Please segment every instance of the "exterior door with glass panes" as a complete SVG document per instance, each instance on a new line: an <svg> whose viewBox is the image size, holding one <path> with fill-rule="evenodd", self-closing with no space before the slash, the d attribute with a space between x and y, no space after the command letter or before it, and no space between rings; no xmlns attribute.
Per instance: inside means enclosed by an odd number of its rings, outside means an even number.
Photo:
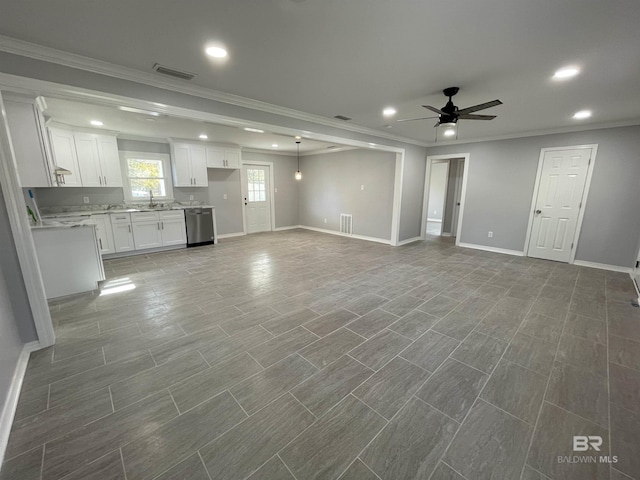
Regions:
<svg viewBox="0 0 640 480"><path fill-rule="evenodd" d="M271 226L270 167L263 165L255 165L245 164L242 168L243 202L245 210L246 230L248 234L272 230Z"/></svg>

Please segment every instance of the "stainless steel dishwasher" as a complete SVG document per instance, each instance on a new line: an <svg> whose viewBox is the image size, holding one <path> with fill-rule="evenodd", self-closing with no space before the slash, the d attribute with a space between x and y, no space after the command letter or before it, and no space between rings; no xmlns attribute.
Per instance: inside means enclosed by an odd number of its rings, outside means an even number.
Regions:
<svg viewBox="0 0 640 480"><path fill-rule="evenodd" d="M212 208L189 208L185 210L186 229L187 237L187 247L191 247L210 244L214 244L214 230Z"/></svg>

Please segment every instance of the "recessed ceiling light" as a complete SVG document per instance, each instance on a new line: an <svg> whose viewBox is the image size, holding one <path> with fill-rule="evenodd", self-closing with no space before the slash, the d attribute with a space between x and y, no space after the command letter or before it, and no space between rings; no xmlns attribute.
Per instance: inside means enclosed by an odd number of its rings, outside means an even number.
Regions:
<svg viewBox="0 0 640 480"><path fill-rule="evenodd" d="M244 130L249 132L260 133L264 133L264 130L257 129L248 127L245 127Z"/></svg>
<svg viewBox="0 0 640 480"><path fill-rule="evenodd" d="M200 134L199 137L200 139L204 140L208 139L208 136L205 134Z"/></svg>
<svg viewBox="0 0 640 480"><path fill-rule="evenodd" d="M444 131L443 135L448 137L453 136L457 133L456 132L454 129L448 129Z"/></svg>
<svg viewBox="0 0 640 480"><path fill-rule="evenodd" d="M395 115L397 112L395 108L391 107L388 107L383 110L383 115L388 117L391 116Z"/></svg>
<svg viewBox="0 0 640 480"><path fill-rule="evenodd" d="M562 80L570 78L575 76L579 73L579 69L576 67L564 67L564 68L557 70L554 74L552 78L558 80Z"/></svg>
<svg viewBox="0 0 640 480"><path fill-rule="evenodd" d="M227 57L228 53L227 50L221 47L217 46L211 46L205 49L206 54L214 58L223 58Z"/></svg>
<svg viewBox="0 0 640 480"><path fill-rule="evenodd" d="M103 122L98 120L91 120L90 123L91 125L96 126L103 126Z"/></svg>
<svg viewBox="0 0 640 480"><path fill-rule="evenodd" d="M302 137L298 135L296 135L295 138L296 140L300 140Z"/></svg>
<svg viewBox="0 0 640 480"><path fill-rule="evenodd" d="M277 148L278 146L278 144L272 144L273 149L274 148Z"/></svg>
<svg viewBox="0 0 640 480"><path fill-rule="evenodd" d="M582 110L577 112L573 115L574 120L575 119L584 119L588 118L592 116L592 112L588 110Z"/></svg>

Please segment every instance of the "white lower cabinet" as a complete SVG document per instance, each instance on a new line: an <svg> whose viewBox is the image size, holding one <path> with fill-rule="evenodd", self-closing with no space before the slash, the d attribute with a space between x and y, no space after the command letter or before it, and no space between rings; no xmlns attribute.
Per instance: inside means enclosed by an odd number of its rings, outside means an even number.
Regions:
<svg viewBox="0 0 640 480"><path fill-rule="evenodd" d="M131 213L134 233L134 238L136 250L184 244L186 244L186 235L184 213L181 209L177 211L145 212Z"/></svg>
<svg viewBox="0 0 640 480"><path fill-rule="evenodd" d="M181 211L166 211L160 212L162 243L163 246L186 244L186 232L184 211L180 210Z"/></svg>
<svg viewBox="0 0 640 480"><path fill-rule="evenodd" d="M102 255L111 254L116 252L114 244L114 238L111 220L111 216L107 214L97 214L90 217L96 224L96 233L98 241L99 250Z"/></svg>
<svg viewBox="0 0 640 480"><path fill-rule="evenodd" d="M131 218L129 213L122 213L120 214L111 214L111 219L113 234L115 252L119 253L131 251L135 250L135 248Z"/></svg>

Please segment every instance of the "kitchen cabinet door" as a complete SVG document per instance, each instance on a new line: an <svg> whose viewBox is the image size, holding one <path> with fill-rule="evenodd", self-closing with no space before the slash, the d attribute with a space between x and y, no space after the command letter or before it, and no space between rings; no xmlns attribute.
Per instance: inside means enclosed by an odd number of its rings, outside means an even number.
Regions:
<svg viewBox="0 0 640 480"><path fill-rule="evenodd" d="M112 227L113 231L114 248L117 253L131 251L135 250L135 246L133 234L132 227L131 223L113 223Z"/></svg>
<svg viewBox="0 0 640 480"><path fill-rule="evenodd" d="M174 219L161 220L162 244L164 246L186 244L186 227L184 218L180 218Z"/></svg>
<svg viewBox="0 0 640 480"><path fill-rule="evenodd" d="M225 164L225 149L218 147L206 147L206 160L208 168L224 168Z"/></svg>
<svg viewBox="0 0 640 480"><path fill-rule="evenodd" d="M241 157L240 150L230 149L226 149L225 152L226 168L235 169L239 169L240 165Z"/></svg>
<svg viewBox="0 0 640 480"><path fill-rule="evenodd" d="M82 186L81 174L77 156L73 132L51 128L49 132L54 160L55 165L69 170L72 173L64 176L64 183L61 183L60 186L71 187Z"/></svg>
<svg viewBox="0 0 640 480"><path fill-rule="evenodd" d="M92 215L90 219L96 223L96 233L98 241L99 250L102 255L115 253L114 239L112 226L110 216L106 214L99 214L97 215Z"/></svg>
<svg viewBox="0 0 640 480"><path fill-rule="evenodd" d="M151 221L137 222L132 222L135 248L136 250L160 247L162 246L162 238L160 225L160 221L156 220Z"/></svg>
<svg viewBox="0 0 640 480"><path fill-rule="evenodd" d="M173 144L173 155L172 162L174 177L174 186L179 187L189 187L193 186L193 178L191 172L190 150L188 145L184 144Z"/></svg>
<svg viewBox="0 0 640 480"><path fill-rule="evenodd" d="M191 172L193 179L193 186L202 187L208 187L207 166L205 147L202 146L190 145L191 168Z"/></svg>
<svg viewBox="0 0 640 480"><path fill-rule="evenodd" d="M76 149L82 184L85 187L98 187L103 186L103 181L97 145L94 134L74 133L73 135Z"/></svg>
<svg viewBox="0 0 640 480"><path fill-rule="evenodd" d="M103 179L103 186L114 187L123 187L123 181L117 142L115 137L100 135L97 138L97 145Z"/></svg>

